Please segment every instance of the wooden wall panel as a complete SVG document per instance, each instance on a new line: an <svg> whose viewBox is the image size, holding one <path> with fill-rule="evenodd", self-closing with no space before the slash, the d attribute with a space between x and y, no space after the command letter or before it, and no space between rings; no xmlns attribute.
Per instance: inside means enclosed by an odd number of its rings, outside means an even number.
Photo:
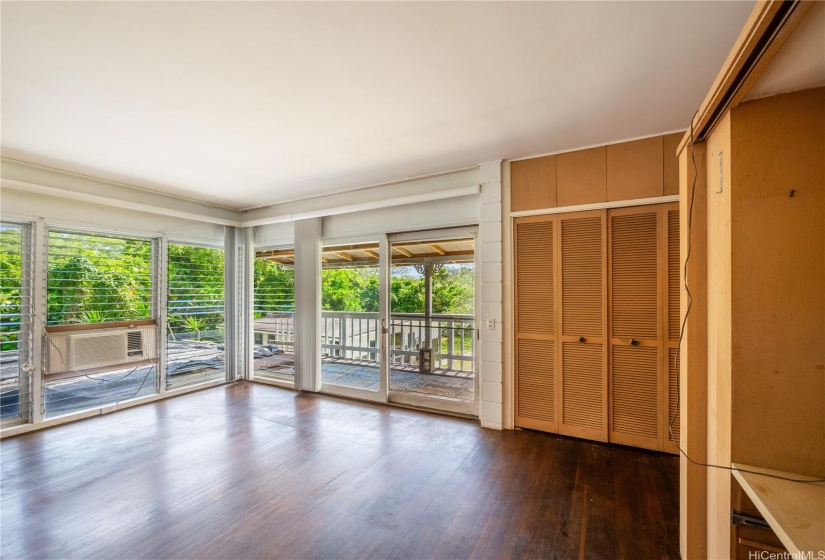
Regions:
<svg viewBox="0 0 825 560"><path fill-rule="evenodd" d="M515 212L556 207L556 155L547 156L511 162L511 211Z"/></svg>
<svg viewBox="0 0 825 560"><path fill-rule="evenodd" d="M679 195L679 158L676 152L682 137L684 133L676 133L663 136L663 195Z"/></svg>
<svg viewBox="0 0 825 560"><path fill-rule="evenodd" d="M685 334L679 354L680 388L679 417L680 425L679 446L697 462L707 462L708 438L708 258L708 199L706 183L708 175L706 168L707 151L705 143L701 142L682 151L679 158L680 190L680 269L687 270L687 282L693 298L689 318L685 324ZM683 455L680 459L680 549L682 558L708 558L707 534L708 488L708 468L691 463ZM679 273L682 317L689 301L683 284L684 276ZM690 221L692 230L688 236L687 225ZM685 261L690 246L690 258Z"/></svg>
<svg viewBox="0 0 825 560"><path fill-rule="evenodd" d="M731 321L731 461L813 476L825 476L825 86L751 101L731 110L731 154L732 182L729 194L731 209L731 273L729 290Z"/></svg>
<svg viewBox="0 0 825 560"><path fill-rule="evenodd" d="M667 413L665 419L664 433L666 434L666 441L673 442L674 440L678 442L680 435L680 415L677 408L679 384L679 378L677 370L676 353L676 348L670 347L667 353ZM665 450L674 453L678 453L678 449L674 449L674 443L665 447Z"/></svg>
<svg viewBox="0 0 825 560"><path fill-rule="evenodd" d="M663 269L661 273L665 300L662 306L662 325L664 341L663 357L665 361L662 367L664 376L663 391L663 407L662 418L663 450L675 454L679 452L677 445L681 416L677 407L680 378L680 366L675 362L681 327L681 277L682 271L680 255L680 209L678 203L662 205L662 219L665 225L662 229ZM673 430L677 439L675 442L670 435L669 424L675 413Z"/></svg>
<svg viewBox="0 0 825 560"><path fill-rule="evenodd" d="M557 155L557 206L561 207L602 202L606 201L606 147L600 147L561 154Z"/></svg>
<svg viewBox="0 0 825 560"><path fill-rule="evenodd" d="M660 136L640 140L610 145L606 147L606 196L608 201L615 201L663 196L663 140Z"/></svg>

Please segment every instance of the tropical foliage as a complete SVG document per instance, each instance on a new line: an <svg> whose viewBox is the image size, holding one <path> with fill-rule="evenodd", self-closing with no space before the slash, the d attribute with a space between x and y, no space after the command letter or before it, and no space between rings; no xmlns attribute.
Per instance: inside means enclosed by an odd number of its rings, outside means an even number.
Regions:
<svg viewBox="0 0 825 560"><path fill-rule="evenodd" d="M169 333L174 339L183 334L185 338L205 339L223 342L224 304L224 251L220 249L177 244L169 244L167 318Z"/></svg>
<svg viewBox="0 0 825 560"><path fill-rule="evenodd" d="M152 242L148 240L110 237L106 236L50 231L49 238L47 289L47 324L54 325L147 319L151 317L152 264Z"/></svg>
<svg viewBox="0 0 825 560"><path fill-rule="evenodd" d="M47 325L83 324L151 318L153 243L148 240L69 232L51 231L49 237L47 288ZM192 333L187 338L221 338L224 318L224 259L223 250L175 244L169 244L168 319L170 335ZM15 349L20 318L22 229L5 223L0 231L0 341L3 350ZM322 274L322 307L328 311L377 312L379 291L377 269L372 268L325 269ZM254 259L255 317L261 317L268 313L294 311L294 270L263 259ZM433 274L433 313L468 314L473 312L474 277L472 265L446 265ZM424 279L411 267L396 267L391 274L391 310L395 313L424 313Z"/></svg>

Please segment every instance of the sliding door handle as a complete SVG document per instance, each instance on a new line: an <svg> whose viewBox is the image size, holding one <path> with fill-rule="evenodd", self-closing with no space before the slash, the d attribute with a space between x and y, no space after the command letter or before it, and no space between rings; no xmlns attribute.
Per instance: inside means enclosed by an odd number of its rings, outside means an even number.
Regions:
<svg viewBox="0 0 825 560"><path fill-rule="evenodd" d="M586 340L582 335L578 340L579 343L585 343L586 341Z"/></svg>

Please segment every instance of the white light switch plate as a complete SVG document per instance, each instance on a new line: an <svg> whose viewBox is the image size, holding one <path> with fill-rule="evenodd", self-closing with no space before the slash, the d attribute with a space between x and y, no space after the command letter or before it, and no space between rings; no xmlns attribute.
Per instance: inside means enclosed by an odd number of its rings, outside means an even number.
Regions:
<svg viewBox="0 0 825 560"><path fill-rule="evenodd" d="M486 328L489 330L495 330L495 319L492 318L488 318L486 322Z"/></svg>

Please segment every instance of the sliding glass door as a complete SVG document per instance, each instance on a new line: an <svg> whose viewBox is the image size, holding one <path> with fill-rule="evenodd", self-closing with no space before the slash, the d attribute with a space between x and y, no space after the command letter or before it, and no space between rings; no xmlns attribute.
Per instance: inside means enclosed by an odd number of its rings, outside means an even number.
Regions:
<svg viewBox="0 0 825 560"><path fill-rule="evenodd" d="M322 366L322 390L331 393L473 415L477 414L476 345L476 290L474 229L461 228L390 236L379 240L353 240L325 242L322 252Z"/></svg>
<svg viewBox="0 0 825 560"><path fill-rule="evenodd" d="M322 310L321 314L322 358L321 366L322 391L374 400L385 400L386 385L382 360L382 325L386 320L386 315L381 312L382 299L381 294L385 287L382 277L381 239L336 241L325 243L322 253Z"/></svg>
<svg viewBox="0 0 825 560"><path fill-rule="evenodd" d="M389 401L475 415L477 409L475 296L475 263L474 236L472 230L452 230L437 232L423 232L391 236L390 313L388 327Z"/></svg>

